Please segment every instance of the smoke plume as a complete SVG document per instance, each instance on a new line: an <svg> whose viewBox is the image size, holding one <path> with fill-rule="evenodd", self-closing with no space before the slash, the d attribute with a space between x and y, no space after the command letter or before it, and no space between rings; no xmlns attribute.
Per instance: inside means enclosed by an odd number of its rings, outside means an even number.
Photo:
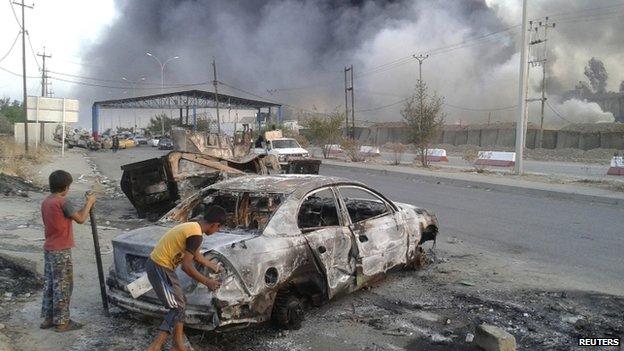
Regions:
<svg viewBox="0 0 624 351"><path fill-rule="evenodd" d="M88 49L86 61L93 63L84 74L109 79L147 77L148 84L138 86L136 94L159 93L160 67L146 52L151 52L163 60L176 55L182 58L168 63L165 73L166 85L207 82L191 88L212 90L212 59L217 60L219 80L230 85L221 87L225 93L252 98L265 97L287 104L294 111L299 109L323 111L344 110L344 67L353 64L355 73L356 119L371 121L400 120L400 100L412 93L419 71L417 60L410 59L412 54L430 53L422 65L423 79L445 99L448 122L479 123L490 117L492 121L509 121L515 118L517 100L520 23L519 4L498 0L389 1L287 0L255 1L233 0L117 0L119 15L104 37ZM583 78L583 67L592 56L602 59L614 82L608 81L607 88L615 87L624 76L621 53L617 50L623 43L624 22L611 20L590 22L580 27L571 21L584 13L581 9L597 5L591 0L574 1L532 1L531 18L560 13L563 9L574 14L558 15L562 20L549 38L548 94L554 96L562 94ZM93 101L123 96L121 90L81 86L83 106ZM562 113L595 111L595 106L584 108L582 100L561 105ZM541 82L541 69L531 69L531 94L536 96ZM557 117L549 110L547 120L556 121Z"/></svg>

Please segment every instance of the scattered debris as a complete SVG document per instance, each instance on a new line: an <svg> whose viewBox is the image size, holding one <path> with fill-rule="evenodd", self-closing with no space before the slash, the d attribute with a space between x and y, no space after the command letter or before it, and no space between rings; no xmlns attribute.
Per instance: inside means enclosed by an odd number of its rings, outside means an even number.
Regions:
<svg viewBox="0 0 624 351"><path fill-rule="evenodd" d="M470 333L467 333L465 338L465 342L468 343L472 343L474 339L474 334Z"/></svg>
<svg viewBox="0 0 624 351"><path fill-rule="evenodd" d="M34 192L38 192L42 191L42 189L32 184L32 182L23 179L18 177L2 173L0 173L0 195L9 196L14 196L29 197L28 192L32 191Z"/></svg>
<svg viewBox="0 0 624 351"><path fill-rule="evenodd" d="M29 294L38 290L42 287L42 278L35 271L20 264L14 260L10 260L1 255L0 256L0 292L5 300L12 300L15 296Z"/></svg>
<svg viewBox="0 0 624 351"><path fill-rule="evenodd" d="M476 329L475 343L486 351L516 351L516 342L515 337L503 329L492 325L484 324L480 324Z"/></svg>
<svg viewBox="0 0 624 351"><path fill-rule="evenodd" d="M461 285L468 286L474 286L475 284L474 282L467 280L463 280L459 282Z"/></svg>

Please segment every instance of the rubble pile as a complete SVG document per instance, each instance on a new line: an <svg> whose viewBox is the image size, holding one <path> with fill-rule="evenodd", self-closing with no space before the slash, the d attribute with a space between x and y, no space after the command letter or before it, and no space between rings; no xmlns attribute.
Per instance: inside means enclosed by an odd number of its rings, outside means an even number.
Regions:
<svg viewBox="0 0 624 351"><path fill-rule="evenodd" d="M30 182L15 176L10 175L2 173L0 173L0 195L9 196L17 196L28 197L28 191L42 191L42 189L36 186Z"/></svg>
<svg viewBox="0 0 624 351"><path fill-rule="evenodd" d="M11 301L20 298L28 298L35 292L41 289L42 285L42 278L39 274L1 256L0 257L0 301Z"/></svg>

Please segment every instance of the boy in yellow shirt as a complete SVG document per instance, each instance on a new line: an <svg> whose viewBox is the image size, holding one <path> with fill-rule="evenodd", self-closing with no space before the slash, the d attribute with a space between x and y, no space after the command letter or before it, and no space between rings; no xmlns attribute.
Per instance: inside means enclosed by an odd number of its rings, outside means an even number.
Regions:
<svg viewBox="0 0 624 351"><path fill-rule="evenodd" d="M201 219L196 222L189 222L178 225L171 229L159 240L147 261L146 268L148 278L157 296L168 310L160 327L160 332L149 347L150 351L160 350L170 335L173 337L174 349L182 351L186 350L185 343L185 338L183 330L186 299L175 270L180 263L184 272L190 277L214 291L220 287L220 282L206 277L195 268L194 261L199 263L216 273L220 271L220 266L208 260L199 252L203 239L202 234L210 235L217 232L226 219L226 211L220 206L211 206L205 212Z"/></svg>

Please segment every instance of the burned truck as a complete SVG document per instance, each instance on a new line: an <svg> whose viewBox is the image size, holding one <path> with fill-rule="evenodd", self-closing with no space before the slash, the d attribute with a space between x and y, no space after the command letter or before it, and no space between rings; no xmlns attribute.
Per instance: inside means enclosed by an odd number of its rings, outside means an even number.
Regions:
<svg viewBox="0 0 624 351"><path fill-rule="evenodd" d="M122 190L137 211L139 217L155 220L174 207L179 200L186 198L200 189L222 180L251 173L256 174L268 174L272 171L279 172L279 164L271 156L251 155L235 160L228 159L191 152L178 152L174 151L163 156L121 166L123 172L120 184Z"/></svg>
<svg viewBox="0 0 624 351"><path fill-rule="evenodd" d="M392 201L373 189L361 183L339 178L310 175L291 175L257 176L250 175L216 183L187 198L164 216L157 224L123 233L113 239L114 262L108 275L109 301L118 307L147 316L160 317L165 311L153 290L146 289L142 295L133 299L131 285L144 277L147 258L160 237L175 224L191 220L211 205L219 205L227 211L226 222L218 232L203 239L201 253L224 268L220 274L211 274L205 268L202 273L220 281L222 286L213 292L186 275L179 267L176 271L187 297L186 325L195 329L224 331L272 320L281 327L295 329L300 328L304 309L309 306L319 306L340 295L349 293L368 285L394 267L410 268L421 263L424 243L437 237L438 219L429 211L415 206Z"/></svg>

